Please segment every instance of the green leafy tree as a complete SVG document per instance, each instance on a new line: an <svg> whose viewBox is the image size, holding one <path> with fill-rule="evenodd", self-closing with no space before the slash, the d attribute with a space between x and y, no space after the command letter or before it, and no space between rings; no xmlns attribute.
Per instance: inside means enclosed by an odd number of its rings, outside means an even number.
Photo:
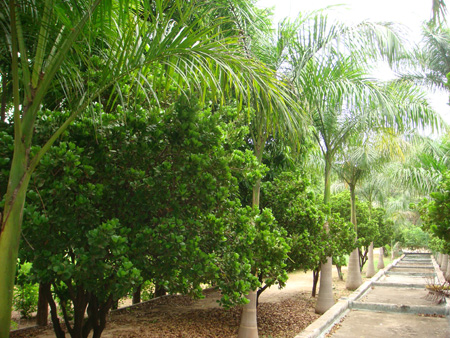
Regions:
<svg viewBox="0 0 450 338"><path fill-rule="evenodd" d="M320 208L320 203L311 191L308 190L309 182L301 172L285 172L276 177L273 182L269 182L263 183L263 206L271 208L279 225L286 230L290 240L291 249L287 263L289 271L300 269L305 271L315 269L320 263L322 257L324 257L328 243L323 241L328 239L326 233L323 228L324 214Z"/></svg>
<svg viewBox="0 0 450 338"><path fill-rule="evenodd" d="M56 140L85 108L100 98L108 88L112 100L121 98L119 81L135 82L136 87L148 86L148 97L163 97L165 86L158 90L144 76L161 65L180 90L186 85L191 85L203 93L211 87L216 97L233 88L238 98L249 89L259 88L251 94L255 96L262 92L268 96L277 88L272 86L261 89L276 80L266 68L260 64L243 57L235 38L220 37L215 34L222 21L218 20L215 25L206 27L201 25L202 15L206 9L196 2L175 2L159 0L150 2L132 1L86 1L64 2L56 0L48 0L40 2L28 1L23 2L11 1L0 8L2 33L6 38L7 64L11 64L9 72L12 84L12 112L14 124L14 150L4 202L0 232L0 336L8 337L15 267L21 230L23 211L27 189L33 172L42 158ZM37 153L31 152L34 129L38 112L46 101L47 94L55 94L51 111L61 103L70 109L70 114ZM81 75L96 71L101 75L93 82L83 83ZM94 65L95 56L100 57L101 63Z"/></svg>

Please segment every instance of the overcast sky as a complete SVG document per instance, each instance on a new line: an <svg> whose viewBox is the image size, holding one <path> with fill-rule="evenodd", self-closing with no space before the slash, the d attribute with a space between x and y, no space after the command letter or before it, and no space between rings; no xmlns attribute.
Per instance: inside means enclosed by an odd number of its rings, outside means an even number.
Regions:
<svg viewBox="0 0 450 338"><path fill-rule="evenodd" d="M418 41L420 38L421 24L431 18L432 0L326 0L259 0L256 5L261 8L275 7L274 20L277 21L289 16L294 18L300 11L304 12L324 8L328 6L338 6L328 13L330 16L349 22L358 22L367 19L374 21L388 21L404 24L406 32L410 35L412 40ZM450 115L449 96L448 92L434 93L429 94L430 101L433 106L449 124L450 122Z"/></svg>

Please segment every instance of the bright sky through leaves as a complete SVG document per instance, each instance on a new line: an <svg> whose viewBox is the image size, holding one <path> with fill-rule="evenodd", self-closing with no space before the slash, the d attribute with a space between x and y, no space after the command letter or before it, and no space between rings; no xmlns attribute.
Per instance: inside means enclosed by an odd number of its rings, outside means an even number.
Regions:
<svg viewBox="0 0 450 338"><path fill-rule="evenodd" d="M348 22L358 22L366 19L374 21L387 21L403 24L405 33L409 36L412 41L416 42L420 41L421 26L423 22L429 20L431 17L432 0L429 0L327 0L259 0L256 5L261 8L274 7L274 20L277 22L286 17L295 17L300 11L307 12L328 7L329 6L336 6L333 10L328 13L331 17ZM449 124L450 122L450 115L449 96L448 92L438 92L429 94L430 101L433 106ZM382 79L387 79L392 76L386 66L382 67L378 77Z"/></svg>

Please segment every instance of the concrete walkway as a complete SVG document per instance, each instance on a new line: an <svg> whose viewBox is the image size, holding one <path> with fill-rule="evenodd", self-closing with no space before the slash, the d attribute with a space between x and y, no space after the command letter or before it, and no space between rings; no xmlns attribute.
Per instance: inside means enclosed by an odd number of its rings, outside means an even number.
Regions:
<svg viewBox="0 0 450 338"><path fill-rule="evenodd" d="M360 338L417 337L431 338L438 337L446 338L450 337L449 307L443 298L431 295L425 287L428 284L442 284L444 280L441 272L430 254L421 254L411 253L404 256L380 272L373 278L364 284L347 299L342 299L296 338L317 337L350 338L354 337Z"/></svg>

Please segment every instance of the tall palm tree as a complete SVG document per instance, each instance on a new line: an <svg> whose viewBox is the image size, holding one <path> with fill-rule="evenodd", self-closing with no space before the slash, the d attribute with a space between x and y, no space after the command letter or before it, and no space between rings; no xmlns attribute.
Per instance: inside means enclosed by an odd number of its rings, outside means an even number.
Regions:
<svg viewBox="0 0 450 338"><path fill-rule="evenodd" d="M14 128L15 135L14 152L0 226L0 336L8 338L15 270L26 192L31 175L45 153L76 117L109 88L121 81L134 81L140 86L147 86L147 91L156 98L162 94L156 92L144 74L150 74L155 65L164 65L167 75L182 90L189 85L202 93L212 89L220 103L225 92L233 92L241 103L250 91L252 96L257 98L260 93L272 97L278 97L278 86L272 72L259 63L242 56L242 50L235 37L224 37L217 34L221 21L207 27L201 25L206 10L203 3L156 0L152 2L111 0L60 1L56 0L32 1L0 0L0 23L1 35L5 38L11 68ZM31 153L34 125L38 112L50 91L56 91L62 94L60 100L72 113L36 154ZM81 73L93 71L101 74L93 86L83 83ZM94 65L93 59L101 60ZM121 89L116 86L113 92Z"/></svg>
<svg viewBox="0 0 450 338"><path fill-rule="evenodd" d="M324 203L329 203L331 171L335 154L355 130L360 130L382 118L386 126L402 130L409 122L411 116L414 123L436 125L437 119L419 92L415 89L402 83L385 86L367 76L368 60L383 57L392 63L399 54L401 48L399 39L389 28L366 23L350 28L340 24L329 25L325 16L317 16L311 22L309 29L303 29L292 48L291 57L291 69L301 102L312 118L314 127L313 134L322 151L325 164L324 176L325 180ZM328 288L321 285L315 312L324 312L334 303L331 291L331 284ZM331 265L325 265L326 273L331 273Z"/></svg>
<svg viewBox="0 0 450 338"><path fill-rule="evenodd" d="M388 142L385 142L386 138L380 134L375 134L374 132L366 131L357 135L353 135L348 140L338 155L336 160L335 169L341 179L345 181L349 188L351 200L351 220L357 233L356 212L356 189L363 179L381 169L382 165L395 157L403 157L402 147L393 147L395 137L389 137ZM346 282L346 288L352 290L358 288L362 283L361 271L359 263L359 256L358 247L350 254L348 269L348 278ZM371 250L372 257L368 256L373 266L373 247L371 244ZM403 143L402 139L396 138L401 143ZM395 148L395 153L392 152L392 148Z"/></svg>
<svg viewBox="0 0 450 338"><path fill-rule="evenodd" d="M259 163L262 163L263 154L269 138L277 138L285 142L295 139L294 135L303 129L305 117L294 98L287 77L282 77L285 87L280 89L280 96L262 95L249 99L249 104L254 112L250 121L250 136L254 153ZM260 36L252 36L259 43L253 44L258 47L252 50L251 46L245 45L249 58L256 58L262 61L279 76L281 76L280 70L286 59L286 49L289 45L293 32L292 26L286 21L280 24L275 32L268 30L258 32ZM254 289L248 295L249 303L244 306L238 334L238 338L249 338L258 337L257 320L257 293ZM261 178L258 178L253 186L252 195L252 208L260 209ZM243 43L250 43L252 38L250 35Z"/></svg>

